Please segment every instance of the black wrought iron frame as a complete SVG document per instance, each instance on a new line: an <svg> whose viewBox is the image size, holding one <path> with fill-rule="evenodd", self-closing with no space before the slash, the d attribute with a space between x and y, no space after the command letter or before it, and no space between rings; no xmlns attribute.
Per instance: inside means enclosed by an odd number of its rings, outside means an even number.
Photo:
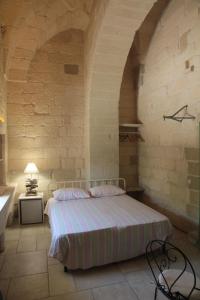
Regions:
<svg viewBox="0 0 200 300"><path fill-rule="evenodd" d="M172 244L168 242L160 240L154 240L149 242L146 248L146 255L147 261L153 275L156 285L155 289L154 300L158 299L157 298L157 293L159 289L168 299L175 300L187 300L191 299L192 293L196 290L200 291L200 289L196 287L196 276L195 271L190 261L186 255L178 248ZM181 292L173 292L172 289L176 283L186 270L190 272L193 276L194 280L190 290L187 296L182 295ZM179 275L169 287L169 285L163 273L164 270L170 269L171 265L177 261L181 255L183 262L183 268ZM164 285L161 285L159 281L158 276L156 276L156 269L160 275L163 277Z"/></svg>
<svg viewBox="0 0 200 300"><path fill-rule="evenodd" d="M164 115L163 117L164 121L166 119L170 119L174 120L178 122L181 122L186 119L193 119L194 121L195 117L194 116L188 113L187 108L188 110L188 105L185 105L182 107L173 114L171 115L167 115L169 116ZM183 111L184 109L184 115L182 116L178 116L179 112Z"/></svg>

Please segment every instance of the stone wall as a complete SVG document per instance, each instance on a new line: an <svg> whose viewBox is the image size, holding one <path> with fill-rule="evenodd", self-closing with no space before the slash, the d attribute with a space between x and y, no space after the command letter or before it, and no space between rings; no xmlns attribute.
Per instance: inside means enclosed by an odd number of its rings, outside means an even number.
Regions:
<svg viewBox="0 0 200 300"><path fill-rule="evenodd" d="M119 110L119 124L128 123L138 123L137 116L137 72L134 68L134 57L133 52L131 47L127 60L124 71L123 76L120 93ZM119 173L120 177L126 178L127 187L134 187L138 186L138 164L137 137L132 136L126 137L122 135L119 140ZM126 127L124 130L127 131Z"/></svg>
<svg viewBox="0 0 200 300"><path fill-rule="evenodd" d="M5 58L4 54L4 50L3 35L0 29L0 116L4 118L6 122L6 84L4 76L4 58ZM6 132L6 128L5 124L1 124L0 122L0 134L5 134ZM1 22L0 24L1 26Z"/></svg>
<svg viewBox="0 0 200 300"><path fill-rule="evenodd" d="M138 96L138 86L142 83L143 67L143 60L145 57L154 32L158 22L164 10L168 4L170 0L158 0L153 6L145 18L135 35L132 46L129 52L124 70L120 92L119 113L119 123L142 123L138 118L137 108ZM119 172L121 176L126 178L128 188L138 186L138 140L142 140L142 137L138 135L131 136L130 134L128 138L124 138L124 136L120 136L119 151ZM125 130L131 130L126 128Z"/></svg>
<svg viewBox="0 0 200 300"><path fill-rule="evenodd" d="M139 108L139 118L144 124L141 131L145 142L140 144L140 159L139 164L140 184L144 186L146 193L150 196L152 200L172 211L187 217L193 220L197 220L197 197L195 192L197 188L197 173L190 179L191 170L197 167L197 160L196 151L192 148L198 148L199 143L198 124L200 114L199 101L200 87L199 83L200 73L200 12L199 1L174 1L170 2L163 15L156 29L147 54L143 71L143 81L140 87L138 104ZM163 115L169 115L174 113L185 104L188 104L189 113L196 116L195 120L186 120L181 123L171 120L163 120Z"/></svg>
<svg viewBox="0 0 200 300"><path fill-rule="evenodd" d="M88 66L88 76L85 83L87 94L87 123L88 134L87 147L89 155L89 177L114 177L119 175L119 138L118 105L122 75L126 60L135 32L156 0L146 0L142 1L136 0L126 2L113 0L93 1L97 6L97 10L92 12L99 14L93 16L94 23L90 23L93 0L63 1L32 1L18 0L19 12L12 27L7 45L6 75L9 82L9 98L8 102L9 110L9 180L21 182L20 189L22 190L23 169L27 161L33 157L41 170L45 173L41 177L40 182L48 183L49 179L54 178L57 170L63 170L65 158L72 159L67 152L47 154L45 149L54 147L49 143L53 138L57 149L70 144L70 149L74 147L72 142L68 138L71 133L67 133L67 139L63 138L66 133L60 133L62 125L59 117L55 126L49 121L49 127L45 124L47 116L60 116L63 112L60 102L60 85L64 87L66 78L59 78L58 73L51 70L52 65L47 68L49 73L43 71L46 60L45 55L41 55L42 59L36 58L40 53L40 48L53 36L70 28L80 29L84 31L88 30L92 34L86 35L87 43L86 51L90 57L84 66ZM67 167L70 171L67 176L80 177L84 172L82 157L85 151L81 151L81 161L78 162L79 154L67 163ZM64 58L57 59L51 49L48 58L50 64L55 59L57 65L62 63ZM73 90L76 85L74 80L70 79L66 85ZM76 137L82 146L82 141L79 130ZM57 91L52 95L49 91L56 85ZM32 149L43 148L42 153ZM51 82L46 90L46 82ZM44 101L39 97L45 94ZM77 165L74 172L74 160ZM71 99L68 105L73 106ZM39 60L38 65L33 65ZM3 6L7 6L5 0ZM12 13L8 19L12 19ZM46 188L42 184L41 189ZM98 19L97 26L94 24ZM10 10L6 8L6 13ZM38 123L42 124L39 128Z"/></svg>
<svg viewBox="0 0 200 300"><path fill-rule="evenodd" d="M23 171L27 163L31 161L35 162L40 171L39 180L39 186L40 190L45 191L50 180L65 180L79 178L83 178L85 170L84 151L84 116L83 49L84 44L83 37L83 32L79 30L70 30L59 34L46 43L41 49L37 51L29 69L27 82L9 82L8 87L8 120L9 178L11 182L18 182L19 186L18 192L24 191L24 176ZM25 53L23 51L20 55L24 57Z"/></svg>
<svg viewBox="0 0 200 300"><path fill-rule="evenodd" d="M89 176L92 178L103 178L118 177L119 173L119 114L118 107L120 95L120 89L124 68L127 58L134 36L135 32L139 27L155 1L151 0L137 1L139 0L123 1L109 0L111 1L97 1L102 5L99 9L101 16L98 28L89 32L92 33L87 36L87 45L92 46L93 50L91 54L89 63L90 67L88 71L86 84L88 88L87 95L88 123L88 156ZM99 21L99 15L94 17Z"/></svg>
<svg viewBox="0 0 200 300"><path fill-rule="evenodd" d="M6 131L6 104L6 83L4 77L4 54L3 39L3 35L0 29L0 118L1 116L4 120L4 124L0 122L0 134L4 136L0 136L0 185L5 184L6 182L6 163L7 159L6 152L6 141L5 137ZM1 18L0 20L0 25L1 23Z"/></svg>
<svg viewBox="0 0 200 300"><path fill-rule="evenodd" d="M41 48L46 42L59 33L74 28L72 29L86 30L90 19L90 12L93 5L93 0L78 0L74 1L68 0L58 1L44 0L46 1L34 0L27 1L25 0L2 0L0 4L0 17L2 14L6 25L8 25L7 45L7 58L5 70L7 78L10 80L26 80L28 69L29 71L30 64L37 50ZM24 59L18 57L18 52L22 49L30 54Z"/></svg>

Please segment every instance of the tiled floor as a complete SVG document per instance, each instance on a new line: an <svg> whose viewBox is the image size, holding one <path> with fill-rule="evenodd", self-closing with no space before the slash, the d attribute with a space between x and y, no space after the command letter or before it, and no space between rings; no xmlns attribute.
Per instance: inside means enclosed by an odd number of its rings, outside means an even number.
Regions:
<svg viewBox="0 0 200 300"><path fill-rule="evenodd" d="M144 257L136 258L132 260L103 267L96 268L86 271L78 271L63 273L63 267L56 259L48 258L47 254L50 241L50 231L47 223L41 225L21 226L17 225L11 227L6 230L6 249L4 253L0 255L0 287L6 300L34 300L38 299L49 300L153 300L154 289L154 285ZM172 242L180 247L191 259L197 272L200 277L200 251L188 242L186 235L176 229ZM158 300L162 300L167 299L159 293Z"/></svg>

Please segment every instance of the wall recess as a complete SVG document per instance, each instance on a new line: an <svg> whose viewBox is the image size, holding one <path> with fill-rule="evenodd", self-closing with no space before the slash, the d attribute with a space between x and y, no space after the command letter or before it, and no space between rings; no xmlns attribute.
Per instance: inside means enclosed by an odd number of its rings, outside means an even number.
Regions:
<svg viewBox="0 0 200 300"><path fill-rule="evenodd" d="M80 74L79 73L79 66L74 64L65 64L64 66L64 70L65 74L76 75Z"/></svg>

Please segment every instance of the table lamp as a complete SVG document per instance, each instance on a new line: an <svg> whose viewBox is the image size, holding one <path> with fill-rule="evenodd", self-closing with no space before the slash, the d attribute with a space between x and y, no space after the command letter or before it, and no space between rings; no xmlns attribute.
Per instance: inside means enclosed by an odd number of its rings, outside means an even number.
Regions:
<svg viewBox="0 0 200 300"><path fill-rule="evenodd" d="M37 193L37 186L38 188L37 179L32 177L34 176L32 175L40 173L35 163L31 162L29 163L28 163L24 171L24 173L29 175L29 176L26 180L26 185L25 183L26 189L26 195L36 195Z"/></svg>

